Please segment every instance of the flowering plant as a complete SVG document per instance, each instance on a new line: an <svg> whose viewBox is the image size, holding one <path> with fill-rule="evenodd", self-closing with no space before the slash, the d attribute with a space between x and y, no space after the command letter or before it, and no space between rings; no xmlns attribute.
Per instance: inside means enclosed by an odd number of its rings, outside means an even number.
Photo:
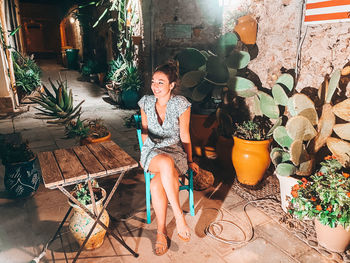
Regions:
<svg viewBox="0 0 350 263"><path fill-rule="evenodd" d="M292 207L289 211L290 213L295 215L301 219L306 218L318 218L320 222L333 228L340 224L346 229L350 229L350 173L332 156L327 156L321 164L320 170L310 177L310 181L304 178L295 185L293 187L291 192L293 197L291 201Z"/></svg>

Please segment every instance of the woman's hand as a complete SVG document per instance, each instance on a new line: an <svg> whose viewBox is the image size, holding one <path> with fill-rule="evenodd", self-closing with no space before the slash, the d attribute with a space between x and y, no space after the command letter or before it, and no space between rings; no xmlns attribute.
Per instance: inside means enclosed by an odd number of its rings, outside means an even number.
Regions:
<svg viewBox="0 0 350 263"><path fill-rule="evenodd" d="M189 168L191 168L197 175L199 172L199 167L197 163L193 162L189 162L188 164Z"/></svg>

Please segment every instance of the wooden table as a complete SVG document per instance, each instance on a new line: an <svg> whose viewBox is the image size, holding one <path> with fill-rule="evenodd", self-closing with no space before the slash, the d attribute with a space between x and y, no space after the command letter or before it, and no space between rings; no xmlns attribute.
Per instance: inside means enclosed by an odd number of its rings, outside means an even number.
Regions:
<svg viewBox="0 0 350 263"><path fill-rule="evenodd" d="M99 220L104 211L121 181L126 171L138 166L138 163L116 144L112 141L102 142L103 143L90 144L83 146L78 146L67 149L59 149L54 151L38 153L39 160L45 187L51 189L57 188L95 220L95 221L89 233L72 262L76 261L82 250L97 224L99 224L136 257L138 256L121 238L117 236L106 226ZM97 213L91 182L91 180L115 174L120 174L105 202L101 212ZM93 209L94 213L91 212L74 197L63 187L76 184L82 182L87 182L89 187L90 194L92 198ZM45 254L47 248L55 239L71 211L71 206L62 221L53 238L45 245L41 256Z"/></svg>

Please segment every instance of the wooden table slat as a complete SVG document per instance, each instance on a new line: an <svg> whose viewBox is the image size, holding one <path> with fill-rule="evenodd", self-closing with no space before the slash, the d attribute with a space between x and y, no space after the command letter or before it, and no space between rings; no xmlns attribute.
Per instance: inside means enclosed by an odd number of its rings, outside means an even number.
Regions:
<svg viewBox="0 0 350 263"><path fill-rule="evenodd" d="M38 157L42 173L42 177L46 188L56 188L58 184L59 185L64 183L64 180L61 172L58 166L54 156L52 152L40 152L42 153L38 153Z"/></svg>
<svg viewBox="0 0 350 263"><path fill-rule="evenodd" d="M77 147L73 147L73 150L80 160L85 169L88 173L90 178L92 178L102 176L107 174L106 170L105 169L102 165L91 152L86 146L75 146Z"/></svg>
<svg viewBox="0 0 350 263"><path fill-rule="evenodd" d="M96 143L94 144L90 144L86 145L104 167L106 170L108 174L120 172L120 171L124 170L124 169L118 160L112 153L105 149L102 145L102 143Z"/></svg>
<svg viewBox="0 0 350 263"><path fill-rule="evenodd" d="M56 156L57 162L58 163L63 175L65 184L70 183L75 183L73 182L78 181L89 178L88 177L88 173L84 168L75 154L72 149L59 149L54 151L54 155Z"/></svg>
<svg viewBox="0 0 350 263"><path fill-rule="evenodd" d="M117 158L121 166L122 166L126 169L130 169L133 168L138 167L138 163L128 154L122 149L118 145L111 141L107 141L100 144L108 151L111 152L114 157Z"/></svg>

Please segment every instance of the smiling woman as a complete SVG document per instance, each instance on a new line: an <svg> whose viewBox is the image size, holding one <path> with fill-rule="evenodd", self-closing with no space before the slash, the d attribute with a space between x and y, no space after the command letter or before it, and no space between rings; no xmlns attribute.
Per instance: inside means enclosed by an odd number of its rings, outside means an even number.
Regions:
<svg viewBox="0 0 350 263"><path fill-rule="evenodd" d="M172 61L158 67L153 74L151 88L154 95L145 95L138 103L141 109L142 129L142 138L143 144L140 162L145 171L150 171L154 176L151 182L150 186L153 204L157 220L157 239L155 245L155 251L156 255L163 255L168 249L168 240L166 228L166 216L168 201L170 202L176 221L179 238L187 243L190 239L190 230L186 222L180 206L179 197L179 175L185 174L190 167L197 174L199 170L198 165L192 161L192 157L191 144L189 131L190 111L190 103L182 96L174 95L172 92L177 85L178 77L178 68L176 63Z"/></svg>

